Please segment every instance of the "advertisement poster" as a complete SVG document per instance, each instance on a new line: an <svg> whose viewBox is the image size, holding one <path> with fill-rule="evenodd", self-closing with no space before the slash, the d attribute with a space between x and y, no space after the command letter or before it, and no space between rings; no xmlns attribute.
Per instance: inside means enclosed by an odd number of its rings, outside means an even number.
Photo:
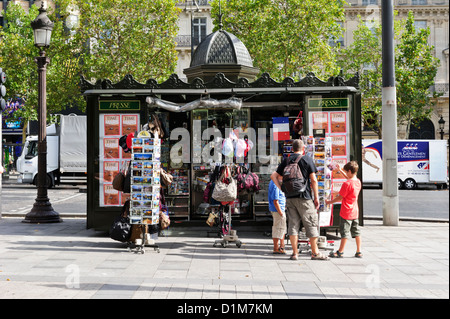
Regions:
<svg viewBox="0 0 450 319"><path fill-rule="evenodd" d="M122 115L122 135L128 135L128 134L136 132L138 129L138 116L136 115Z"/></svg>
<svg viewBox="0 0 450 319"><path fill-rule="evenodd" d="M117 138L104 138L104 158L107 159L119 159L120 150L119 149L119 139Z"/></svg>
<svg viewBox="0 0 450 319"><path fill-rule="evenodd" d="M332 185L331 198L332 199L339 195L339 192L344 182L343 180L341 181L333 181Z"/></svg>
<svg viewBox="0 0 450 319"><path fill-rule="evenodd" d="M346 142L347 138L346 135L333 135L332 137L331 135L332 143L332 152L333 156L347 156L347 147Z"/></svg>
<svg viewBox="0 0 450 319"><path fill-rule="evenodd" d="M119 162L117 161L105 161L104 164L104 171L103 169L104 175L104 181L107 182L111 182L111 184L113 180L115 175L118 174L119 170Z"/></svg>
<svg viewBox="0 0 450 319"><path fill-rule="evenodd" d="M114 136L119 135L120 133L120 115L105 115L104 122L104 135L109 136L113 135Z"/></svg>
<svg viewBox="0 0 450 319"><path fill-rule="evenodd" d="M119 139L123 136L138 130L139 126L139 114L100 114L99 121L99 145L100 149L99 168L99 207L114 206L122 206L129 197L129 194L124 194L113 189L112 184L114 177L119 171L125 167L127 161L131 160L131 153L125 153L119 143Z"/></svg>
<svg viewBox="0 0 450 319"><path fill-rule="evenodd" d="M119 192L113 188L112 184L104 184L103 187L103 191L104 205L107 206L118 206L120 202L119 199Z"/></svg>
<svg viewBox="0 0 450 319"><path fill-rule="evenodd" d="M313 112L312 115L312 129L324 129L327 134L329 131L328 124L328 112Z"/></svg>
<svg viewBox="0 0 450 319"><path fill-rule="evenodd" d="M331 128L330 129L330 133L346 133L347 131L347 127L346 112L330 112L330 124Z"/></svg>

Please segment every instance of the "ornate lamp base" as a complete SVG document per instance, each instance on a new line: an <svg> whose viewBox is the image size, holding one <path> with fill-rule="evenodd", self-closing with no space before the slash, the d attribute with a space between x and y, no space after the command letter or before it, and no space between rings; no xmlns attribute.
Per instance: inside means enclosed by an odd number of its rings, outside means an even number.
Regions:
<svg viewBox="0 0 450 319"><path fill-rule="evenodd" d="M21 222L28 223L55 223L62 222L59 213L54 211L52 206L49 200L39 201L41 200L36 199L32 209L25 217L25 219Z"/></svg>

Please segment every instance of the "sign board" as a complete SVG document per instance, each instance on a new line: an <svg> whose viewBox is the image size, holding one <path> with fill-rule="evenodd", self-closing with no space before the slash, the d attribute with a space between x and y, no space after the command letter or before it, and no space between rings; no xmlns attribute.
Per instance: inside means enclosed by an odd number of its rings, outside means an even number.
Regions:
<svg viewBox="0 0 450 319"><path fill-rule="evenodd" d="M126 100L110 101L103 100L99 101L99 110L102 111L136 111L140 110L140 101L138 100Z"/></svg>

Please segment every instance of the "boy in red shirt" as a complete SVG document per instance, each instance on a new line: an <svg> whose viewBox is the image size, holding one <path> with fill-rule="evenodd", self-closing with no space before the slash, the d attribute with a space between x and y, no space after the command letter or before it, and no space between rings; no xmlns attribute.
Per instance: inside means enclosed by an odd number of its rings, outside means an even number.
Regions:
<svg viewBox="0 0 450 319"><path fill-rule="evenodd" d="M341 240L339 249L335 252L331 252L329 257L342 258L343 256L345 246L350 235L355 238L357 249L355 257L362 258L361 247L361 240L359 224L359 217L358 198L361 188L361 181L356 177L359 167L356 161L346 163L342 170L337 164L336 167L347 179L347 181L343 183L338 195L333 200L325 201L327 205L337 202L341 202L340 217L341 215L340 226Z"/></svg>

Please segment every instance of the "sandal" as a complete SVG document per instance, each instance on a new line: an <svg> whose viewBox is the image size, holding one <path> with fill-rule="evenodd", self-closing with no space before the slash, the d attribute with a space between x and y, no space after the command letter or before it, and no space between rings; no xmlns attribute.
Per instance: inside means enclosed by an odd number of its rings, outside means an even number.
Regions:
<svg viewBox="0 0 450 319"><path fill-rule="evenodd" d="M294 254L290 256L290 260L298 260L298 255Z"/></svg>
<svg viewBox="0 0 450 319"><path fill-rule="evenodd" d="M336 252L330 252L329 257L334 258L343 258L343 256L344 252L340 252L338 249Z"/></svg>
<svg viewBox="0 0 450 319"><path fill-rule="evenodd" d="M285 254L285 252L284 248L279 248L279 250L275 250L274 249L273 254Z"/></svg>
<svg viewBox="0 0 450 319"><path fill-rule="evenodd" d="M361 252L356 252L355 255L356 258L362 258L362 256L363 256Z"/></svg>
<svg viewBox="0 0 450 319"><path fill-rule="evenodd" d="M316 254L312 253L311 254L311 259L314 260L329 260L329 258L325 255L319 252L319 253Z"/></svg>

